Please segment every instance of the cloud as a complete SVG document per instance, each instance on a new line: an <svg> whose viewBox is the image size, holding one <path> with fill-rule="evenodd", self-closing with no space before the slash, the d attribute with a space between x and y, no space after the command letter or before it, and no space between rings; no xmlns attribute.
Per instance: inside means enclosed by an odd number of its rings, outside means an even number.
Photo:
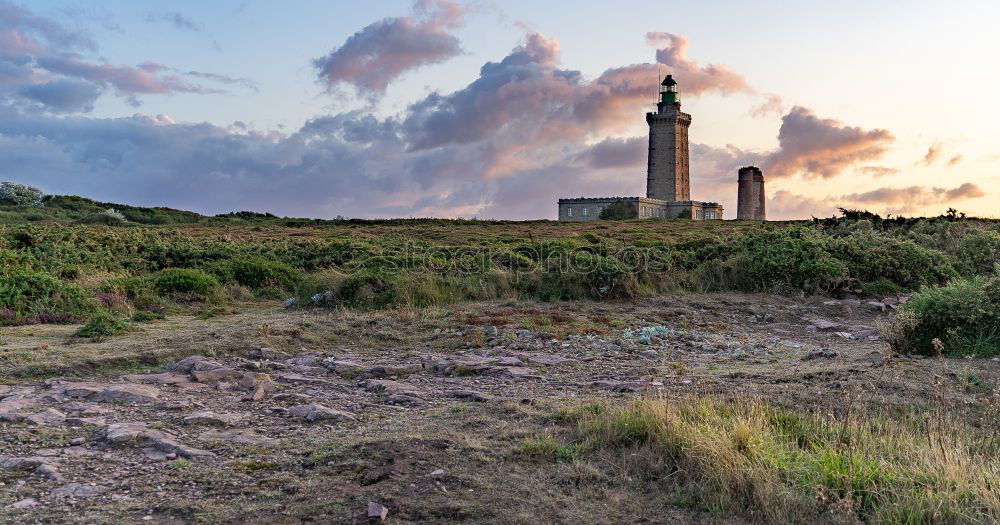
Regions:
<svg viewBox="0 0 1000 525"><path fill-rule="evenodd" d="M979 198L987 194L975 184L971 183L964 183L957 187L950 189L936 187L930 188L919 186L913 186L898 188L885 187L861 193L854 193L840 196L839 200L854 204L881 206L888 211L896 213L908 213L913 212L925 206L940 204L950 204L958 201Z"/></svg>
<svg viewBox="0 0 1000 525"><path fill-rule="evenodd" d="M163 21L169 23L175 28L181 30L186 30L195 32L199 32L202 30L201 26L181 13L176 11L152 15L147 16L147 22Z"/></svg>
<svg viewBox="0 0 1000 525"><path fill-rule="evenodd" d="M726 66L711 64L702 67L695 61L687 59L688 39L682 35L663 32L649 32L646 36L648 44L662 46L657 50L656 55L657 62L668 67L667 73L674 74L682 88L682 93L698 94L710 91L717 91L724 94L730 94L740 92L753 92L742 75L737 73Z"/></svg>
<svg viewBox="0 0 1000 525"><path fill-rule="evenodd" d="M93 109L94 103L100 94L100 88L91 83L68 79L56 79L45 83L29 85L21 89L19 93L24 97L38 102L57 112L88 112Z"/></svg>
<svg viewBox="0 0 1000 525"><path fill-rule="evenodd" d="M188 71L186 75L204 79L225 84L237 85L241 87L255 91L259 91L259 86L257 82L251 79L243 77L235 77L217 73L194 71Z"/></svg>
<svg viewBox="0 0 1000 525"><path fill-rule="evenodd" d="M11 103L34 111L45 110L58 113L91 111L102 94L109 93L122 97L134 105L139 104L137 96L153 94L192 93L206 94L221 93L221 90L192 81L171 68L151 61L142 62L136 66L106 64L88 57L81 53L96 51L98 46L85 34L70 29L58 21L39 15L5 0L0 0L0 97ZM170 17L174 23L183 24L187 20L178 14ZM224 82L224 78L206 78L211 81Z"/></svg>
<svg viewBox="0 0 1000 525"><path fill-rule="evenodd" d="M750 115L757 118L763 118L772 114L781 115L785 110L785 105L782 97L774 94L764 94L765 100L760 105L753 107L750 111Z"/></svg>
<svg viewBox="0 0 1000 525"><path fill-rule="evenodd" d="M349 37L343 44L326 55L313 61L321 81L331 89L343 84L352 85L361 95L376 96L384 93L391 82L405 72L427 65L440 63L460 54L462 50L458 39L449 32L459 25L464 13L462 7L448 0L419 0L414 7L414 16L386 18L369 25Z"/></svg>
<svg viewBox="0 0 1000 525"><path fill-rule="evenodd" d="M894 137L889 131L882 129L864 130L858 127L846 126L836 120L819 118L808 108L797 106L783 117L778 137L779 150L768 157L763 168L767 177L787 177L797 174L827 178L839 175L855 163L876 160L883 156Z"/></svg>
<svg viewBox="0 0 1000 525"><path fill-rule="evenodd" d="M939 158L942 152L942 145L939 140L930 146L921 163L926 166L930 166L932 164Z"/></svg>
<svg viewBox="0 0 1000 525"><path fill-rule="evenodd" d="M953 166L961 162L963 158L964 157L960 154L956 154L948 160L947 165L949 166Z"/></svg>
<svg viewBox="0 0 1000 525"><path fill-rule="evenodd" d="M220 91L187 82L176 74L160 74L147 63L140 67L134 67L122 65L96 64L68 56L50 56L36 59L38 66L49 72L85 80L99 85L111 87L120 95L185 93L219 93Z"/></svg>
<svg viewBox="0 0 1000 525"><path fill-rule="evenodd" d="M644 166L647 161L646 156L648 149L648 138L643 136L622 139L616 138L608 138L591 146L578 154L576 158L589 168L599 169L628 167L633 168Z"/></svg>
<svg viewBox="0 0 1000 525"><path fill-rule="evenodd" d="M900 170L897 168L878 166L865 166L857 168L859 172L876 177L882 177L897 174Z"/></svg>
<svg viewBox="0 0 1000 525"><path fill-rule="evenodd" d="M768 196L766 205L767 209L767 219L772 220L792 220L813 217L829 217L837 214L837 206L826 200L792 193L786 190L779 190Z"/></svg>

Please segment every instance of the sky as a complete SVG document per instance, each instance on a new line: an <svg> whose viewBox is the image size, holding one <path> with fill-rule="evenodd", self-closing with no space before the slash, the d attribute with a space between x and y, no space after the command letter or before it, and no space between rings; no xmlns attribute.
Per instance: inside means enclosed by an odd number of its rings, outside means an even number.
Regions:
<svg viewBox="0 0 1000 525"><path fill-rule="evenodd" d="M765 171L768 219L791 219L833 215L839 206L896 215L937 215L950 208L978 216L1000 217L1000 69L993 66L1000 49L994 26L1000 15L996 1L844 1L822 5L794 1L668 3L653 1L400 0L366 1L103 1L0 0L0 180L35 185L47 193L80 195L104 201L185 209L211 214L250 209L297 217L467 217L509 219L555 219L560 197L644 195L647 140L644 112L652 110L658 76L673 73L682 92L682 110L694 116L690 130L692 199L721 202L734 218L737 168L753 163Z"/></svg>

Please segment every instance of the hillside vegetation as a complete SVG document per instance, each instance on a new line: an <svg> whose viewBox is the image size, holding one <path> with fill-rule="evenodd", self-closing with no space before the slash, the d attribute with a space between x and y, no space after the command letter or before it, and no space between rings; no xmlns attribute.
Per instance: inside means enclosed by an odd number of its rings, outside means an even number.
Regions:
<svg viewBox="0 0 1000 525"><path fill-rule="evenodd" d="M893 342L901 352L990 355L1000 354L1000 315L997 268L1000 263L1000 224L954 214L924 219L884 219L871 213L846 211L840 218L792 222L597 221L592 223L522 222L422 219L375 221L286 219L247 211L212 217L163 208L137 208L73 197L48 196L32 204L0 204L0 324L81 322L96 314L142 318L173 310L211 311L221 305L246 300L283 301L287 307L323 307L376 308L437 305L466 300L524 298L546 301L581 299L624 299L667 291L745 291L872 297L917 292L895 324Z"/></svg>

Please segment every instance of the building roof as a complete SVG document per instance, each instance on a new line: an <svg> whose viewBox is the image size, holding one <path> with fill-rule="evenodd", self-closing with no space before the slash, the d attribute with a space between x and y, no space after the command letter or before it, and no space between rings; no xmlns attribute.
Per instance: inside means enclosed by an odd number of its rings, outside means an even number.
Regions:
<svg viewBox="0 0 1000 525"><path fill-rule="evenodd" d="M672 77L672 75L667 75L663 80L660 85L666 86L670 86L677 85L677 83Z"/></svg>

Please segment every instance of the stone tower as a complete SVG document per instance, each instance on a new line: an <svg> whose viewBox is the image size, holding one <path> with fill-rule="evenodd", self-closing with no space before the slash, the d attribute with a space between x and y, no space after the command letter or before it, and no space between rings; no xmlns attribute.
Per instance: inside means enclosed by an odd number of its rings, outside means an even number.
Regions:
<svg viewBox="0 0 1000 525"><path fill-rule="evenodd" d="M670 74L660 84L660 99L655 113L647 113L646 120L649 127L649 139L647 185L647 198L669 201L690 201L688 129L691 123L691 115L680 112L680 94L676 82Z"/></svg>
<svg viewBox="0 0 1000 525"><path fill-rule="evenodd" d="M761 170L754 166L748 166L739 169L738 176L738 199L737 220L766 220L764 178Z"/></svg>

